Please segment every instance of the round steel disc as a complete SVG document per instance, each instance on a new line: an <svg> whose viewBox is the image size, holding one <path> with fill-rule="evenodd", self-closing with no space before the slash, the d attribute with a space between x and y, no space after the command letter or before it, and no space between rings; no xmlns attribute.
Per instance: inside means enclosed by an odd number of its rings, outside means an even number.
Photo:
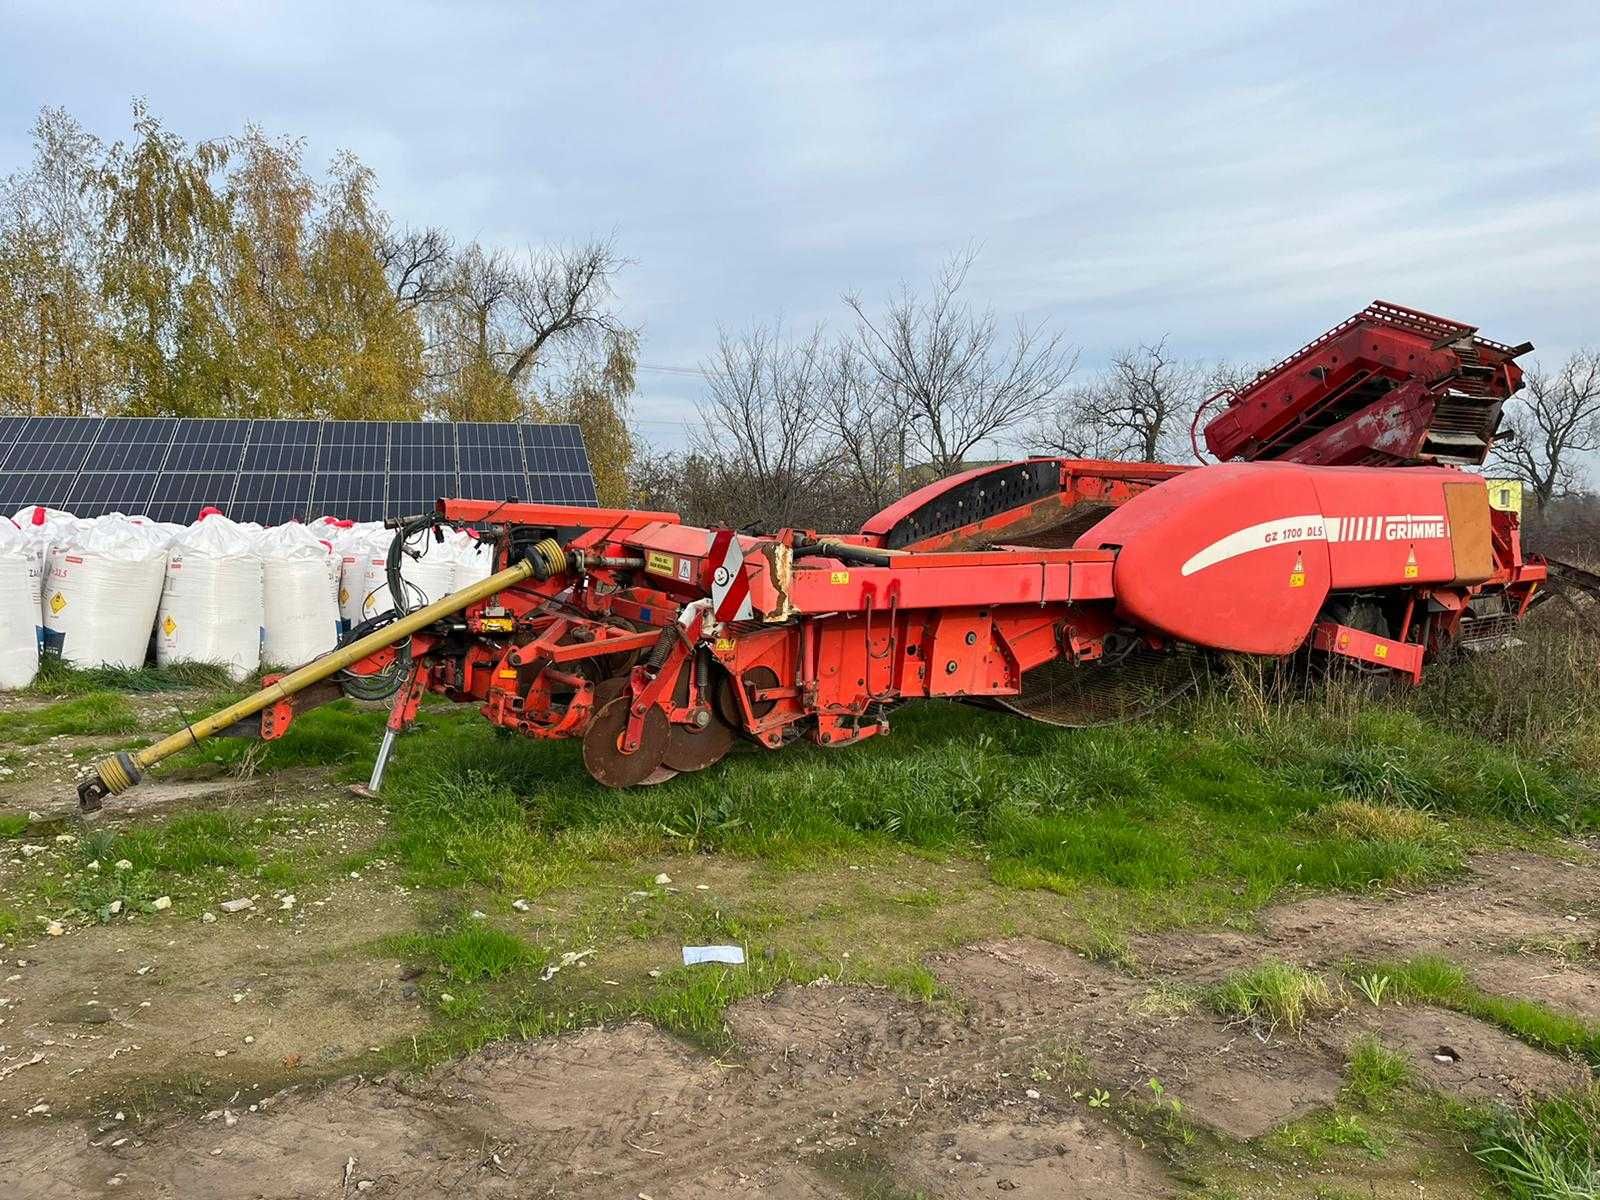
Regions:
<svg viewBox="0 0 1600 1200"><path fill-rule="evenodd" d="M583 737L582 751L585 767L594 779L606 787L623 788L644 783L661 765L667 742L668 722L660 709L652 706L644 717L639 747L631 753L624 753L619 744L628 723L630 699L624 695L610 700L595 713Z"/></svg>
<svg viewBox="0 0 1600 1200"><path fill-rule="evenodd" d="M1158 651L1140 645L1127 652L1095 662L1081 664L1062 656L1023 673L1019 695L995 697L998 705L1038 722L1069 728L1085 728L1126 722L1151 713L1195 687L1206 671L1206 661L1199 655ZM1058 523L1010 537L997 533L997 540L1009 544L1048 549L1074 546L1079 537L1113 510L1111 506L1085 502L1062 513Z"/></svg>
<svg viewBox="0 0 1600 1200"><path fill-rule="evenodd" d="M710 766L726 755L732 746L735 738L734 729L719 718L714 716L704 728L678 724L670 724L667 745L663 760L664 765L676 771L698 771Z"/></svg>
<svg viewBox="0 0 1600 1200"><path fill-rule="evenodd" d="M1019 695L995 697L1000 705L1030 719L1060 727L1083 728L1120 723L1142 717L1183 695L1198 683L1205 670L1204 659L1192 654L1161 652L1141 647L1109 663L1076 663L1063 656L1024 673Z"/></svg>

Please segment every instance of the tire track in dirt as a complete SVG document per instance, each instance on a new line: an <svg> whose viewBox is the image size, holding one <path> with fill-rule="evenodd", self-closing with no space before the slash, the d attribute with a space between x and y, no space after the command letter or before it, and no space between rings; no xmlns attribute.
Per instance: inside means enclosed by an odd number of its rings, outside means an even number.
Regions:
<svg viewBox="0 0 1600 1200"><path fill-rule="evenodd" d="M581 1195L674 1198L765 1195L835 1200L847 1194L824 1167L840 1154L866 1149L908 1180L947 1196L989 1195L998 1189L1029 1196L1168 1195L1174 1187L1161 1162L1121 1129L1034 1078L1040 1063L1066 1060L1101 1085L1140 1097L1155 1076L1192 1119L1246 1139L1331 1102L1339 1092L1349 1040L1369 1030L1419 1056L1447 1043L1461 1055L1457 1063L1419 1062L1426 1082L1472 1099L1554 1089L1581 1072L1468 1018L1421 1007L1350 1010L1295 1037L1264 1037L1199 1009L1171 1016L1146 1015L1137 1004L1151 983L1046 942L1007 938L937 954L929 965L963 1007L925 1006L876 988L793 984L728 1011L739 1056L714 1059L640 1022L536 1042L497 1044L417 1078L350 1079L280 1095L261 1112L232 1112L201 1123L178 1118L135 1132L57 1122L14 1126L0 1142L0 1178L22 1180L17 1200L72 1200L92 1196L253 1198L259 1196ZM1455 950L1494 943L1506 964L1541 968L1544 959L1504 954L1506 938L1548 937L1591 891L1594 869L1548 867L1524 855L1481 861L1468 882L1420 896L1304 900L1262 914L1262 934L1179 934L1141 944L1156 977L1214 977L1267 955L1325 963L1351 953L1399 952L1441 938L1450 919ZM1509 875L1526 884L1514 896L1496 895Z"/></svg>

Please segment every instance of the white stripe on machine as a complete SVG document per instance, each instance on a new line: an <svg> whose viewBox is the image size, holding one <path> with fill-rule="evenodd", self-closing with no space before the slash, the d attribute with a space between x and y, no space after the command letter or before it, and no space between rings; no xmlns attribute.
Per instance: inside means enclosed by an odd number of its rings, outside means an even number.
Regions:
<svg viewBox="0 0 1600 1200"><path fill-rule="evenodd" d="M1307 514L1258 523L1226 535L1201 550L1184 563L1180 573L1186 577L1224 561L1277 545L1314 541L1336 543L1443 539L1449 537L1449 526L1445 516L1404 514L1325 517L1320 514Z"/></svg>

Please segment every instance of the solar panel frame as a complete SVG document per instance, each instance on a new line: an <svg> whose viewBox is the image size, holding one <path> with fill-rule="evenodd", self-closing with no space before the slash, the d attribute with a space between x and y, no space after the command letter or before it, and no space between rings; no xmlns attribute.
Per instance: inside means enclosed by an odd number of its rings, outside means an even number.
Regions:
<svg viewBox="0 0 1600 1200"><path fill-rule="evenodd" d="M214 507L225 513L230 513L238 478L237 472L214 471L210 472L167 472L157 477L146 514L155 520L185 523L192 522L203 507Z"/></svg>
<svg viewBox="0 0 1600 1200"><path fill-rule="evenodd" d="M516 474L526 475L527 467L522 438L517 424L507 422L461 424L456 425L459 471L463 477L467 475Z"/></svg>
<svg viewBox="0 0 1600 1200"><path fill-rule="evenodd" d="M327 515L366 521L427 510L440 497L456 495L498 500L591 504L595 502L580 430L575 425L539 426L516 423L333 421L295 419L0 416L0 507L40 503L90 516L118 510L170 521L191 521L203 505L215 505L236 518L268 524Z"/></svg>
<svg viewBox="0 0 1600 1200"><path fill-rule="evenodd" d="M460 477L460 495L465 498L495 502L502 501L527 502L530 495L527 478L524 473L504 472L497 473L489 472L468 473L464 471Z"/></svg>
<svg viewBox="0 0 1600 1200"><path fill-rule="evenodd" d="M308 512L317 516L328 515L359 521L380 520L386 515L387 476L380 473L319 473L314 478Z"/></svg>
<svg viewBox="0 0 1600 1200"><path fill-rule="evenodd" d="M137 472L111 472L79 473L68 492L64 508L78 516L93 517L113 512L135 515L146 513L159 477L154 471Z"/></svg>
<svg viewBox="0 0 1600 1200"><path fill-rule="evenodd" d="M228 514L236 521L252 521L265 525L283 524L295 520L306 520L310 505L314 476L308 471L280 471L276 472L250 472L241 474Z"/></svg>
<svg viewBox="0 0 1600 1200"><path fill-rule="evenodd" d="M172 445L163 468L164 473L190 473L239 472L252 423L246 419L220 418L180 418L175 425Z"/></svg>

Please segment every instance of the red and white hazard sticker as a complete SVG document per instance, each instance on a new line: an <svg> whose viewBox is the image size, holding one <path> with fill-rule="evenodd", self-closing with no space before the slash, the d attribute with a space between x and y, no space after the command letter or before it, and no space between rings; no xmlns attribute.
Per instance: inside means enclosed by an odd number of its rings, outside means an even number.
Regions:
<svg viewBox="0 0 1600 1200"><path fill-rule="evenodd" d="M719 622L753 620L749 580L744 570L744 559L741 543L732 530L722 529L715 533L708 558L712 576L712 597L715 619Z"/></svg>

